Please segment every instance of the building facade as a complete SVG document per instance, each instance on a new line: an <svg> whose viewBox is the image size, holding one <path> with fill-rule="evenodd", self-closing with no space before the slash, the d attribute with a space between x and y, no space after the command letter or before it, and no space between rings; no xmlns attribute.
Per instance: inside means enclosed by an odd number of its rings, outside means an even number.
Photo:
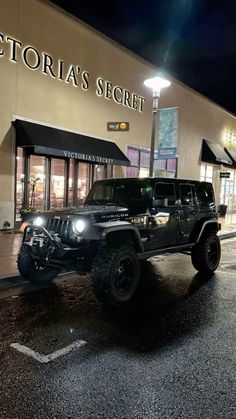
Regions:
<svg viewBox="0 0 236 419"><path fill-rule="evenodd" d="M13 228L22 206L46 209L82 203L93 180L115 176L144 176L148 174L152 117L152 94L143 83L145 79L155 76L157 69L153 66L47 1L33 0L0 0L1 9L0 20L0 134L0 230L7 220ZM155 174L161 176L208 180L213 182L218 203L226 203L229 209L236 212L236 117L178 81L171 79L172 85L162 93L159 104L160 110L158 143L161 149L156 151Z"/></svg>

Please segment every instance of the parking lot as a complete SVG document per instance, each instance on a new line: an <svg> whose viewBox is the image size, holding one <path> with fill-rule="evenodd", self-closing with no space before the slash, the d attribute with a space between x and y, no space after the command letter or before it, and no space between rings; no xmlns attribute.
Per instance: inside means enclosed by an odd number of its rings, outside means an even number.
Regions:
<svg viewBox="0 0 236 419"><path fill-rule="evenodd" d="M107 308L96 302L91 292L88 277L70 279L48 289L11 297L0 301L1 317L1 418L167 418L231 418L235 416L235 295L235 267L236 240L229 240L222 243L223 254L220 268L212 279L207 281L196 274L187 255L174 255L152 265L149 270L134 302L125 309Z"/></svg>

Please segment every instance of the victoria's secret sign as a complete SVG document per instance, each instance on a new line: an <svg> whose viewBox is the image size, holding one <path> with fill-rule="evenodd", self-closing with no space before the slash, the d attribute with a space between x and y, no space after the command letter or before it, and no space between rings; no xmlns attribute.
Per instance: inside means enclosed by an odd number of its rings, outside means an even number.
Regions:
<svg viewBox="0 0 236 419"><path fill-rule="evenodd" d="M78 65L66 65L62 59L55 60L50 54L44 52L40 52L34 47L30 45L23 45L21 41L7 35L0 33L0 58L7 57L12 62L16 63L20 60L31 70L41 70L42 73L51 77L80 88L85 91L90 88L90 74L88 71L84 70ZM96 81L95 91L98 96L106 98L131 109L143 112L143 107L145 100L145 98L118 85L115 85L99 76Z"/></svg>

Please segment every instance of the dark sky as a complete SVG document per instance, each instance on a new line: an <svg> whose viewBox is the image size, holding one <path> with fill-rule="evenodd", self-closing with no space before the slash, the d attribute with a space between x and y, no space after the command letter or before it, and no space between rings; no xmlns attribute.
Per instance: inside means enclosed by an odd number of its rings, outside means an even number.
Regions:
<svg viewBox="0 0 236 419"><path fill-rule="evenodd" d="M105 1L101 0L97 2L73 0L57 0L52 1L100 31L145 59L169 72L174 77L192 87L235 114L236 114L236 0L140 0L134 1L130 0L122 1L115 0Z"/></svg>

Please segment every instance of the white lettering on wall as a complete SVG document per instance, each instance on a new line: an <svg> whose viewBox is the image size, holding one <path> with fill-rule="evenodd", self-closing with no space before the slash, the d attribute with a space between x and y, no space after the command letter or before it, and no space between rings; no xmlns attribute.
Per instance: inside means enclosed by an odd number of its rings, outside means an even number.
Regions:
<svg viewBox="0 0 236 419"><path fill-rule="evenodd" d="M48 52L39 52L33 45L23 45L22 42L10 36L0 33L0 41L1 45L0 54L0 59L4 56L8 58L11 62L18 63L20 60L28 69L33 70L41 69L42 74L58 80L62 81L75 87L80 87L84 92L90 88L90 75L88 71L84 70L82 71L80 66L71 64L72 65L67 66L62 59L55 60ZM97 96L101 97L128 108L136 111L143 112L143 106L145 102L145 98L137 94L112 83L109 81L99 77L96 81L95 91ZM4 49L4 44L9 45L10 48Z"/></svg>
<svg viewBox="0 0 236 419"><path fill-rule="evenodd" d="M3 42L4 42L4 38L3 34L0 34L0 41ZM0 57L4 55L4 51L2 50L0 50Z"/></svg>
<svg viewBox="0 0 236 419"><path fill-rule="evenodd" d="M224 145L227 146L231 146L236 147L236 132L233 132L229 130L226 130L224 134Z"/></svg>
<svg viewBox="0 0 236 419"><path fill-rule="evenodd" d="M109 100L113 99L117 103L134 110L138 110L139 112L143 112L143 107L145 100L145 98L134 93L132 93L126 89L124 89L117 85L113 86L112 83L100 77L96 81L96 94L100 97L104 97Z"/></svg>

